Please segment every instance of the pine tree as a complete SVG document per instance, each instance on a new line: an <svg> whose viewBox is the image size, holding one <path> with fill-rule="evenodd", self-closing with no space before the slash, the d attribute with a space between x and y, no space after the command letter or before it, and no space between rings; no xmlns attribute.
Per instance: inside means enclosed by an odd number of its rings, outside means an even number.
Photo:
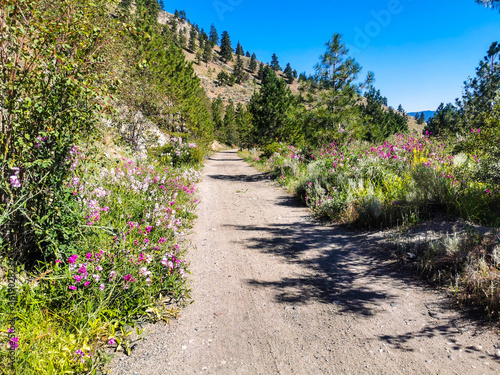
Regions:
<svg viewBox="0 0 500 375"><path fill-rule="evenodd" d="M244 79L245 73L243 64L243 60L242 60L240 55L236 55L236 62L234 67L233 74L235 78L235 82L239 84L241 84Z"/></svg>
<svg viewBox="0 0 500 375"><path fill-rule="evenodd" d="M232 61L233 50L231 44L230 38L228 33L227 31L223 31L222 33L222 37L221 41L220 50L221 59L225 62Z"/></svg>
<svg viewBox="0 0 500 375"><path fill-rule="evenodd" d="M315 66L316 74L310 81L313 88L317 86L322 88L315 103L315 109L310 126L316 126L316 142L322 142L350 127L354 129L359 126L361 119L358 103L360 90L371 84L373 80L373 73L369 72L365 80L360 82L357 77L361 71L361 66L352 58L347 55L349 51L342 40L342 34L334 34L331 40L326 43L326 52L320 56L320 62Z"/></svg>
<svg viewBox="0 0 500 375"><path fill-rule="evenodd" d="M256 132L256 137L257 143L263 145L271 143L274 141L283 142L294 142L297 137L297 122L292 119L290 115L294 101L294 98L285 81L277 77L275 72L267 66L263 73L263 77L261 89L252 96L249 106L249 111L251 112Z"/></svg>
<svg viewBox="0 0 500 375"><path fill-rule="evenodd" d="M243 56L244 52L244 51L239 41L238 40L235 53L239 56Z"/></svg>
<svg viewBox="0 0 500 375"><path fill-rule="evenodd" d="M189 42L189 46L188 47L191 52L194 52L196 49L196 30L192 27L191 26Z"/></svg>
<svg viewBox="0 0 500 375"><path fill-rule="evenodd" d="M273 52L271 63L269 65L273 70L277 71L281 70L281 68L278 59L277 55L274 53Z"/></svg>
<svg viewBox="0 0 500 375"><path fill-rule="evenodd" d="M218 97L212 101L212 119L214 126L214 130L216 136L219 140L221 131L223 128L224 106L222 99L220 95L218 95Z"/></svg>
<svg viewBox="0 0 500 375"><path fill-rule="evenodd" d="M286 78L288 83L291 84L292 84L294 80L293 71L290 64L291 63L287 63L286 67L284 71L284 74Z"/></svg>
<svg viewBox="0 0 500 375"><path fill-rule="evenodd" d="M239 144L240 148L247 148L251 146L253 142L252 137L253 139L253 131L249 113L243 105L242 103L238 103L236 108L236 112L235 117L236 126L239 136Z"/></svg>
<svg viewBox="0 0 500 375"><path fill-rule="evenodd" d="M212 45L210 41L206 40L204 44L203 52L202 57L203 61L207 64L205 65L208 66L208 62L210 62L212 58Z"/></svg>
<svg viewBox="0 0 500 375"><path fill-rule="evenodd" d="M248 67L250 71L255 72L256 68L257 70L257 65L256 54L254 53L252 53L249 65L249 67Z"/></svg>
<svg viewBox="0 0 500 375"><path fill-rule="evenodd" d="M219 39L218 33L216 29L214 24L212 23L209 33L208 38L209 36L209 39L214 45L218 43Z"/></svg>
<svg viewBox="0 0 500 375"><path fill-rule="evenodd" d="M226 107L226 111L223 123L225 135L225 142L229 145L235 145L239 144L239 138L237 129L236 124L235 117L234 102L230 99Z"/></svg>
<svg viewBox="0 0 500 375"><path fill-rule="evenodd" d="M260 81L261 80L264 78L264 70L265 68L263 63L261 62L260 61L259 68L257 73L257 77Z"/></svg>
<svg viewBox="0 0 500 375"><path fill-rule="evenodd" d="M246 57L250 58L251 56L248 50L245 55Z"/></svg>

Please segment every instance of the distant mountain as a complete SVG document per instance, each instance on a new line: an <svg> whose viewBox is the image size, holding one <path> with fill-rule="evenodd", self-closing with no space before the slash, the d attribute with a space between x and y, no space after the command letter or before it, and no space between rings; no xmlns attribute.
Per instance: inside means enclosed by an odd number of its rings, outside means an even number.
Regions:
<svg viewBox="0 0 500 375"><path fill-rule="evenodd" d="M433 116L435 112L436 111L432 111L428 110L427 111L423 111L424 113L425 117L425 121L427 122L429 118ZM411 112L407 114L411 116L415 117L414 116L418 113L419 115L422 111L418 111L420 112Z"/></svg>

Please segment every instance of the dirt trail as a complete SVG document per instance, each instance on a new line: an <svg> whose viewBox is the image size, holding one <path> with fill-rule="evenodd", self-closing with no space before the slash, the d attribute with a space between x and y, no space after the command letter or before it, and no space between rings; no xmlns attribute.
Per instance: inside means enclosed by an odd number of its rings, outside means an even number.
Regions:
<svg viewBox="0 0 500 375"><path fill-rule="evenodd" d="M354 233L341 228L324 226L314 221L306 208L298 206L291 197L271 184L268 179L244 163L234 151L217 153L205 164L203 181L199 187L201 199L192 239L194 247L189 254L194 303L184 309L179 319L167 325L159 324L149 326L149 336L134 349L130 357L118 356L112 361L113 374L327 374L500 374L500 337L496 334L482 329L456 312L446 308L447 300L436 291L426 290L405 273L398 271L393 262L376 255L384 239L380 234Z"/></svg>

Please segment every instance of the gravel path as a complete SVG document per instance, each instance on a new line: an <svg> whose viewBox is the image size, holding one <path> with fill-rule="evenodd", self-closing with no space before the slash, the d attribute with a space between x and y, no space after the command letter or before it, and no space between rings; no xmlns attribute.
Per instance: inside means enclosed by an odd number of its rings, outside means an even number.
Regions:
<svg viewBox="0 0 500 375"><path fill-rule="evenodd" d="M131 356L117 355L111 364L113 374L305 374L500 374L500 337L447 308L447 299L436 291L427 290L402 271L390 260L381 258L378 250L383 244L382 233L349 232L343 228L324 226L314 221L306 208L298 206L291 197L271 184L268 179L243 162L233 150L216 154L206 162L203 182L198 186L201 200L192 238L194 246L188 255L194 302L182 311L180 318L168 324L148 325L149 335L135 347Z"/></svg>

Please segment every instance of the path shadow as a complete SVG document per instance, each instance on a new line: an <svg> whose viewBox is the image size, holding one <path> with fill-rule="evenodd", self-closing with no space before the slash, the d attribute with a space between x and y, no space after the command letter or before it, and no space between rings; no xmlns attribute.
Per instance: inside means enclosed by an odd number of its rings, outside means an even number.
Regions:
<svg viewBox="0 0 500 375"><path fill-rule="evenodd" d="M342 310L366 316L373 315L382 310L381 306L395 301L397 297L386 291L371 287L379 277L389 277L408 280L410 276L395 267L390 267L382 256L373 257L360 253L360 247L365 247L369 237L364 233L349 231L343 228L327 227L313 221L288 224L275 224L267 226L231 226L241 231L257 234L243 236L246 244L252 249L284 258L288 262L300 264L305 271L297 277L286 277L280 280L271 282L256 280L246 280L251 286L275 289L275 300L280 303L304 304L314 301L329 304L336 304ZM370 246L386 246L377 240L370 239ZM298 206L291 201L285 201L285 205ZM314 252L315 256L309 257L309 252ZM361 278L364 282L355 282ZM268 232L262 237L261 232Z"/></svg>
<svg viewBox="0 0 500 375"><path fill-rule="evenodd" d="M297 276L285 277L275 281L266 281L254 279L245 280L251 287L273 289L275 302L287 305L297 305L315 302L335 306L336 312L356 314L361 317L373 317L394 308L403 303L400 296L391 293L385 285L389 283L405 288L409 286L432 290L435 297L432 301L432 310L424 312L444 311L443 316L438 319L429 318L426 324L417 331L413 330L398 335L380 335L380 339L393 345L400 350L412 351L410 341L417 339L442 336L453 343L458 333L469 330L478 331L487 330L490 326L465 314L451 311L450 299L440 296L433 286L418 278L414 271L404 267L400 263L390 262L392 245L388 244L383 235L379 235L375 232L354 231L342 227L326 226L312 219L288 224L275 224L263 226L248 226L226 225L246 233L242 237L249 248L264 253L280 257L286 262L300 265L302 270ZM467 352L476 350L474 348L456 342L452 348ZM482 352L481 357L497 361L496 355Z"/></svg>
<svg viewBox="0 0 500 375"><path fill-rule="evenodd" d="M268 176L265 172L261 174L245 175L242 174L238 175L224 175L222 174L208 175L205 177L217 180L227 181L240 182L258 182L268 180Z"/></svg>

